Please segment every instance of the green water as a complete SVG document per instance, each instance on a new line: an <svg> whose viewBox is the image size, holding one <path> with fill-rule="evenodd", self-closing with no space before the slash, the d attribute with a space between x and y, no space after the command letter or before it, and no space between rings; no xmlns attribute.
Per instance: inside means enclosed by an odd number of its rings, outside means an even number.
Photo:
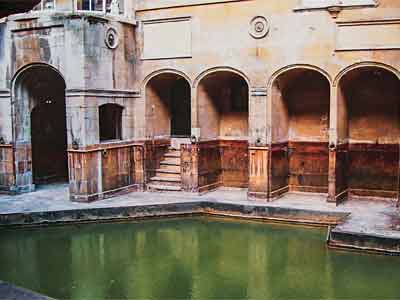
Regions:
<svg viewBox="0 0 400 300"><path fill-rule="evenodd" d="M203 218L159 220L136 223L84 225L23 230L0 230L0 279L58 298L87 299L400 299L400 258L333 251L325 248L324 242L326 230L272 225L260 223L234 222Z"/></svg>

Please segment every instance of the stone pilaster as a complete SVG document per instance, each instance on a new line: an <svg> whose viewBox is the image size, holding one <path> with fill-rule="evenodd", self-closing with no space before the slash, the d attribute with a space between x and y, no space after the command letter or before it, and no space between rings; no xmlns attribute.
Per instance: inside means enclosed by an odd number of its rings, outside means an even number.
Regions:
<svg viewBox="0 0 400 300"><path fill-rule="evenodd" d="M198 192L199 188L198 169L198 148L197 144L193 143L194 144L181 144L181 167L182 187L184 191L189 192Z"/></svg>
<svg viewBox="0 0 400 300"><path fill-rule="evenodd" d="M269 147L262 147L251 146L249 149L249 178L248 197L256 199L260 199L268 201L270 197L269 186L270 188L270 151Z"/></svg>
<svg viewBox="0 0 400 300"><path fill-rule="evenodd" d="M268 135L271 133L268 131L267 112L268 105L267 96L267 89L263 87L255 87L250 89L249 122L249 175L248 194L249 198L255 198L265 200L269 200L270 176L270 149L267 145Z"/></svg>

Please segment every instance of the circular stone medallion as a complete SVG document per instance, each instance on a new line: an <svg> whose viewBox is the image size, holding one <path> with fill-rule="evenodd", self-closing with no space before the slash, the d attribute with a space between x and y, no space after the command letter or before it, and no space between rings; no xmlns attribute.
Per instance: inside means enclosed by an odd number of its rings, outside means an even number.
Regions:
<svg viewBox="0 0 400 300"><path fill-rule="evenodd" d="M269 23L265 17L261 16L256 16L258 17L254 17L250 22L250 28L249 32L251 36L257 39L260 39L264 37L268 34L269 30Z"/></svg>
<svg viewBox="0 0 400 300"><path fill-rule="evenodd" d="M119 43L119 38L118 33L115 28L110 27L106 32L105 38L105 42L108 48L113 49L117 48Z"/></svg>

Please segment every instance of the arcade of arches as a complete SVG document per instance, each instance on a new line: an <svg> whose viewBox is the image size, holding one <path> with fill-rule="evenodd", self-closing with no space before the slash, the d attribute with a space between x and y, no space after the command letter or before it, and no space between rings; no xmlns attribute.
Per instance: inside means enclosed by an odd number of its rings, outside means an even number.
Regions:
<svg viewBox="0 0 400 300"><path fill-rule="evenodd" d="M334 85L325 74L315 68L299 67L281 72L274 78L267 93L270 105L264 125L271 124L267 143L255 144L251 139L252 97L247 79L236 71L218 70L200 77L194 84L178 73L164 72L150 78L144 86L144 105L145 139L125 141L126 119L130 112L129 107L113 103L98 105L98 118L99 144L94 148L73 150L73 140L67 141L65 83L61 75L54 69L39 65L23 70L14 80L13 124L14 134L14 163L6 175L2 175L2 186L14 184L21 191L33 190L35 184L69 180L75 184L70 193L95 195L99 192L120 191L127 186L132 190L169 190L195 192L205 192L222 186L248 189L249 197L272 200L287 192L296 191L324 194L329 201L340 201L348 196L398 199L399 193L400 80L392 71L376 66L358 67L345 72ZM84 201L98 199L89 195ZM72 158L68 169L68 151ZM88 168L82 176L83 168ZM102 173L92 173L98 169Z"/></svg>

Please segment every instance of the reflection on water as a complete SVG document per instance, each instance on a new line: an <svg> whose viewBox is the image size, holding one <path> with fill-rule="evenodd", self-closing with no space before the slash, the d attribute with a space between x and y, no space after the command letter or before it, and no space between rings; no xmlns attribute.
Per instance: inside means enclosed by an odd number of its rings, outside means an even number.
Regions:
<svg viewBox="0 0 400 300"><path fill-rule="evenodd" d="M147 221L139 223L84 225L41 229L0 231L0 279L58 298L87 299L211 299L371 299L400 299L400 258L328 251L324 245L325 230L251 223L224 221L202 218Z"/></svg>

